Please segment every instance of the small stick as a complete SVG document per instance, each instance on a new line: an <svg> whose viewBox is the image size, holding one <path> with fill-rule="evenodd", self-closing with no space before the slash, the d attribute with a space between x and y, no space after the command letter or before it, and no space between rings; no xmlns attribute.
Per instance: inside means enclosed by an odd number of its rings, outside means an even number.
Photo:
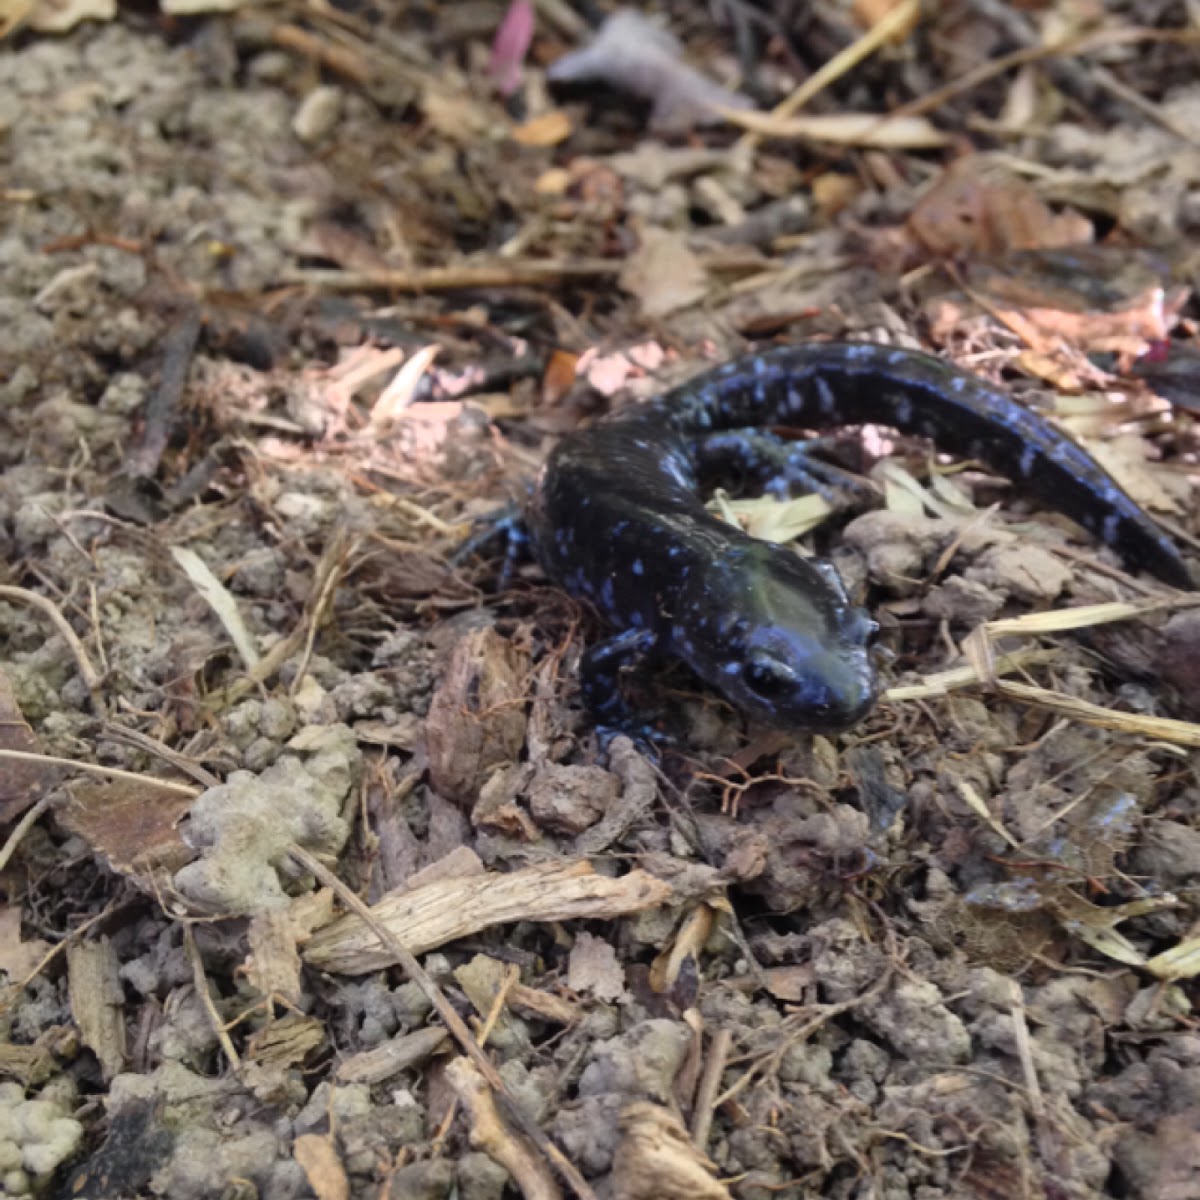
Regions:
<svg viewBox="0 0 1200 1200"><path fill-rule="evenodd" d="M155 786L187 796L193 797L200 794L200 789L166 780L158 777L141 775L137 773L61 757L23 751L0 749L0 760L9 759L19 761L35 762L71 768L88 773L141 784L149 782Z"/></svg>
<svg viewBox="0 0 1200 1200"><path fill-rule="evenodd" d="M699 1151L705 1151L715 1110L715 1103L724 1069L727 1064L732 1043L732 1032L727 1026L717 1031L712 1041L709 1053L697 1092L690 1133L693 1145Z"/></svg>
<svg viewBox="0 0 1200 1200"><path fill-rule="evenodd" d="M291 270L283 273L282 284L316 288L325 291L387 290L401 292L415 292L504 287L534 286L566 281L610 277L619 273L625 264L615 259L582 259L577 261L557 260L510 260L408 270L348 271L321 269Z"/></svg>
<svg viewBox="0 0 1200 1200"><path fill-rule="evenodd" d="M183 928L183 936L186 953L192 967L194 985L201 1003L209 1019L210 1024L231 1066L236 1070L240 1068L241 1061L223 1022L213 1003L207 984L207 978L191 925L184 923Z"/></svg>
<svg viewBox="0 0 1200 1200"><path fill-rule="evenodd" d="M21 820L13 829L3 847L0 847L0 874L2 874L24 835L50 806L51 800L49 796L44 796L23 816Z"/></svg>

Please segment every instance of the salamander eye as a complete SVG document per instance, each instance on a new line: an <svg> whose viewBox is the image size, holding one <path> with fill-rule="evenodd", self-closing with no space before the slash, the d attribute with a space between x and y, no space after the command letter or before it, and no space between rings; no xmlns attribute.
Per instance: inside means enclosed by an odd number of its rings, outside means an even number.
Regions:
<svg viewBox="0 0 1200 1200"><path fill-rule="evenodd" d="M765 655L756 655L746 663L743 674L746 685L754 692L765 699L771 699L785 695L795 683L795 672L783 662Z"/></svg>

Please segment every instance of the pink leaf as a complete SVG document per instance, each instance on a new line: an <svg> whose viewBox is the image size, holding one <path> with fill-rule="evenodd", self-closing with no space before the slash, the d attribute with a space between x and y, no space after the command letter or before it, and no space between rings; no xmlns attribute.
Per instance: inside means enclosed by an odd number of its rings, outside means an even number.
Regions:
<svg viewBox="0 0 1200 1200"><path fill-rule="evenodd" d="M496 83L498 91L505 96L511 95L519 85L522 65L532 40L535 22L532 0L513 0L498 29L493 42L489 71Z"/></svg>

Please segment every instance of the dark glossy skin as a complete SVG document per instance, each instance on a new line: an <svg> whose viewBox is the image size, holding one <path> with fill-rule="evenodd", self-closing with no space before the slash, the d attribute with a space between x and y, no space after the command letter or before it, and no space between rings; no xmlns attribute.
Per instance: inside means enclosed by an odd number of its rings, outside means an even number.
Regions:
<svg viewBox="0 0 1200 1200"><path fill-rule="evenodd" d="M950 451L982 459L1012 478L1034 496L1070 516L1135 565L1176 587L1192 588L1192 577L1173 543L1082 447L1035 413L983 381L929 355L867 343L824 343L774 349L718 367L647 404L632 407L563 440L550 455L538 479L527 521L545 571L574 595L590 601L620 633L586 654L582 673L585 698L604 728L629 730L633 723L618 686L619 668L640 657L676 656L748 715L778 727L830 731L852 726L869 711L878 688L868 646L876 625L848 597L834 567L748 536L707 513L698 494L698 467L716 457L733 458L742 468L771 468L768 484L807 482L823 471L804 459L805 443L784 444L756 430L769 426L808 428L878 423L931 438Z"/></svg>

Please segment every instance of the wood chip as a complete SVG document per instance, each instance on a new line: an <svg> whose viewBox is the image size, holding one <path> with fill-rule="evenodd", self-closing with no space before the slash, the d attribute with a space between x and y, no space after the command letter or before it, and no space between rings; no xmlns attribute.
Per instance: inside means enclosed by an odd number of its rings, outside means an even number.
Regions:
<svg viewBox="0 0 1200 1200"><path fill-rule="evenodd" d="M438 880L419 888L387 896L370 910L415 956L487 928L516 921L545 922L613 918L665 904L672 892L670 885L639 869L615 879L597 874L587 861L545 863L507 874L493 873L468 878ZM311 966L334 973L363 974L391 964L395 960L356 916L347 916L315 934L304 951L304 960Z"/></svg>
<svg viewBox="0 0 1200 1200"><path fill-rule="evenodd" d="M106 936L93 940L72 942L66 950L71 1011L83 1042L97 1057L107 1080L124 1070L126 1062L124 992L119 975L119 960L110 940Z"/></svg>

